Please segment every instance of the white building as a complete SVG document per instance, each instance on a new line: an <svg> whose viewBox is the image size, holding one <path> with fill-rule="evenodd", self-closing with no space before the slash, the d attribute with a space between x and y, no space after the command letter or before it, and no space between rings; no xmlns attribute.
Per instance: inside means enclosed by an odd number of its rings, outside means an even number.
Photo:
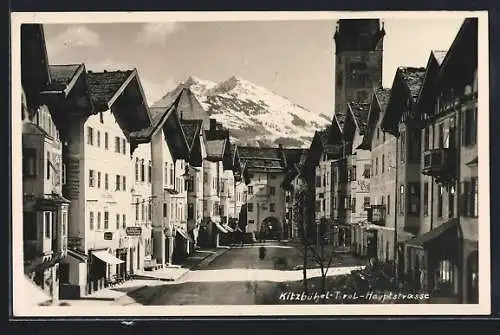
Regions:
<svg viewBox="0 0 500 335"><path fill-rule="evenodd" d="M285 221L285 191L281 186L284 180L286 161L282 148L267 148L247 147L242 146L238 147L240 158L244 163L245 168L244 173L248 179L247 188L247 217L246 232L257 235L261 234L271 238L283 238L283 225Z"/></svg>
<svg viewBox="0 0 500 335"><path fill-rule="evenodd" d="M68 256L65 261L68 268L68 277L64 283L64 292L66 296L78 297L102 288L110 282L127 276L139 268L142 262L139 244L142 236L129 236L127 227L135 224L131 193L133 174L132 153L135 146L131 145L129 134L150 125L147 107L138 75L136 70L94 73L86 72L84 64L49 66L53 80L50 89L42 93L57 107L56 114L58 119L64 126L62 137L64 138L63 157L65 180L62 194L71 201L69 220Z"/></svg>
<svg viewBox="0 0 500 335"><path fill-rule="evenodd" d="M153 230L153 254L154 262L162 266L173 264L183 258L188 250L187 217L187 190L185 186L186 169L189 158L189 146L184 135L178 115L176 111L178 99L169 107L161 107L151 108L152 125L142 130L132 134L133 139L139 143L146 143L151 142L152 169L152 199L151 214Z"/></svg>

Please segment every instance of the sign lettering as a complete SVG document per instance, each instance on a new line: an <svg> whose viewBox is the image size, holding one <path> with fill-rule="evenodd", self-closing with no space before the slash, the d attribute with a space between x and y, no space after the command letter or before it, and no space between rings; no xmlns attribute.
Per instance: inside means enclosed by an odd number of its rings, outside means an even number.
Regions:
<svg viewBox="0 0 500 335"><path fill-rule="evenodd" d="M66 175L65 196L70 200L76 200L79 198L80 178L80 163L78 158L68 158L66 165Z"/></svg>
<svg viewBox="0 0 500 335"><path fill-rule="evenodd" d="M126 232L127 236L141 236L142 234L142 227L130 226L132 227L126 227Z"/></svg>

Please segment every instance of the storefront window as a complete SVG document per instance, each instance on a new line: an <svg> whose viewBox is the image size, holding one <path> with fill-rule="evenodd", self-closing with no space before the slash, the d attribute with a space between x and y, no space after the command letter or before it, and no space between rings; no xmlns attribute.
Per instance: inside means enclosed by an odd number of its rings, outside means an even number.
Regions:
<svg viewBox="0 0 500 335"><path fill-rule="evenodd" d="M455 271L454 266L450 260L443 260L439 262L439 266L435 274L435 289L441 294L454 294L456 290L455 289Z"/></svg>

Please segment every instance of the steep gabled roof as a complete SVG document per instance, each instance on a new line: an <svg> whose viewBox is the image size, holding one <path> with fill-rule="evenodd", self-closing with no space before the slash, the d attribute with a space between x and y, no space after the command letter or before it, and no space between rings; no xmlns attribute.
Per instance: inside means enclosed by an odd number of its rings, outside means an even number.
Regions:
<svg viewBox="0 0 500 335"><path fill-rule="evenodd" d="M415 102L417 98L424 80L426 69L423 67L399 67L398 70L400 73L402 78L411 94L411 96Z"/></svg>
<svg viewBox="0 0 500 335"><path fill-rule="evenodd" d="M162 112L158 110L151 122L151 125L140 130L130 133L130 139L138 143L145 143L149 142L154 134L161 129L163 129L167 144L172 152L175 159L189 159L190 147L187 141L179 118L176 112L176 109L178 100L176 100L170 107L164 108Z"/></svg>
<svg viewBox="0 0 500 335"><path fill-rule="evenodd" d="M414 105L418 98L425 77L426 69L422 67L406 67L400 66L397 70L392 84L391 93L387 107L382 120L382 130L389 133L394 134L398 131L397 127L405 111L409 109L414 109Z"/></svg>
<svg viewBox="0 0 500 335"><path fill-rule="evenodd" d="M362 135L365 133L367 125L368 115L370 107L370 103L366 103L350 102L352 103L348 103L348 109L354 121L356 126L359 130L360 134Z"/></svg>
<svg viewBox="0 0 500 335"><path fill-rule="evenodd" d="M94 72L88 71L87 75L87 79L89 91L92 101L97 109L108 110L114 101L121 92L132 79L136 72L135 70L124 70L126 71Z"/></svg>
<svg viewBox="0 0 500 335"><path fill-rule="evenodd" d="M431 53L432 57L434 57L434 58L439 66L440 66L445 58L448 51L446 50L432 50Z"/></svg>
<svg viewBox="0 0 500 335"><path fill-rule="evenodd" d="M186 137L186 139L190 148L190 150L193 148L195 141L197 137L200 133L203 121L201 120L181 120L181 122L182 128Z"/></svg>
<svg viewBox="0 0 500 335"><path fill-rule="evenodd" d="M441 87L444 83L449 88L461 89L473 80L474 72L477 68L478 64L478 17L474 18L466 18L463 22L445 57L442 61L437 78Z"/></svg>
<svg viewBox="0 0 500 335"><path fill-rule="evenodd" d="M52 79L47 91L65 91L67 95L71 90L76 82L79 76L85 73L85 68L84 64L68 64L64 65L49 65L49 71Z"/></svg>
<svg viewBox="0 0 500 335"><path fill-rule="evenodd" d="M385 112L388 103L390 98L391 90L390 88L384 88L380 87L378 88L374 88L374 95L381 111Z"/></svg>
<svg viewBox="0 0 500 335"><path fill-rule="evenodd" d="M27 99L27 104L30 108L38 103L36 101L40 92L50 85L51 79L48 67L48 59L44 34L44 30L42 24L21 24L21 39L20 43L21 59L21 83Z"/></svg>
<svg viewBox="0 0 500 335"><path fill-rule="evenodd" d="M417 114L422 114L426 118L425 114L433 114L433 108L428 104L432 103L434 92L434 87L436 78L441 64L443 59L447 52L445 51L437 51L433 50L430 53L426 67L426 71L422 85L416 103Z"/></svg>
<svg viewBox="0 0 500 335"><path fill-rule="evenodd" d="M171 105L176 99L179 99L178 106L178 114L183 120L187 119L194 120L203 120L203 125L204 129L208 129L209 125L209 115L198 100L194 93L190 89L190 88L184 85L179 85L172 91L167 94L158 101L153 104L152 107L167 107Z"/></svg>
<svg viewBox="0 0 500 335"><path fill-rule="evenodd" d="M374 131L380 119L384 114L387 107L387 104L390 97L391 89L385 88L379 87L381 88L374 88L374 93L372 96L372 100L369 109L367 120L367 124L364 136L361 144L356 149L371 150L371 144Z"/></svg>

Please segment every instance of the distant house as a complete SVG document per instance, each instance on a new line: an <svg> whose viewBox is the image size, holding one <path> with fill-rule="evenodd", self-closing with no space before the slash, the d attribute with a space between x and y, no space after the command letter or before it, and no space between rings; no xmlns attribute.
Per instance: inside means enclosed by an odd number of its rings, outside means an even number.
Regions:
<svg viewBox="0 0 500 335"><path fill-rule="evenodd" d="M284 190L281 186L285 176L286 158L282 147L274 148L263 148L243 146L239 146L238 150L240 158L244 165L244 173L247 179L247 215L246 232L257 235L262 234L276 238L283 238L285 215L285 194Z"/></svg>

